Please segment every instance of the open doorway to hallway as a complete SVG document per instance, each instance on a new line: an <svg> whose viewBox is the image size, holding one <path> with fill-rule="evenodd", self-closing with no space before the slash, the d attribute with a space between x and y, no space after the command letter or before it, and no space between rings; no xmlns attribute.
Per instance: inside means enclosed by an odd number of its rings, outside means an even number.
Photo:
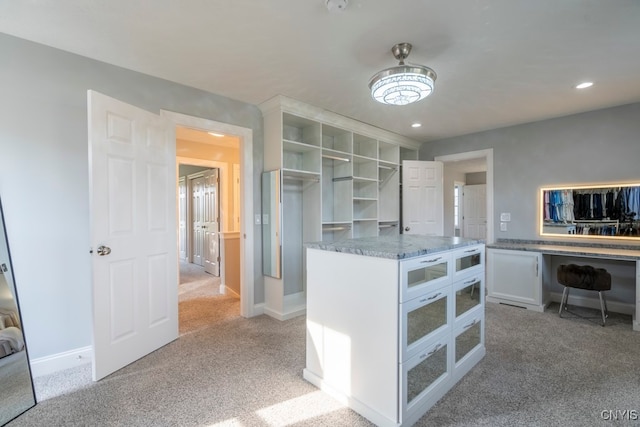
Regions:
<svg viewBox="0 0 640 427"><path fill-rule="evenodd" d="M240 312L240 248L239 241L240 219L240 167L239 138L216 133L176 126L176 144L178 179L178 193L179 287L178 291L179 315L179 335L194 332L226 316L238 316Z"/></svg>
<svg viewBox="0 0 640 427"><path fill-rule="evenodd" d="M443 162L443 176L444 230L445 235L482 239L492 243L494 236L494 232L491 220L493 213L493 149L470 152L435 157L435 160Z"/></svg>

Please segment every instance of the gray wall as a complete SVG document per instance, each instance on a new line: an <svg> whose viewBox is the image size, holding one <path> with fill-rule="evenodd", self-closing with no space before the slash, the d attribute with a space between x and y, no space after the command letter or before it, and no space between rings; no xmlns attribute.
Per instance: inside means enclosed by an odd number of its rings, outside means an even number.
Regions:
<svg viewBox="0 0 640 427"><path fill-rule="evenodd" d="M260 174L263 162L263 140L262 115L257 107L15 38L0 34L1 67L0 134L0 188L27 340L31 358L38 358L91 345L91 279L89 249L89 209L87 123L87 90L91 89L158 114L161 109L204 118L252 129L254 146L254 204L248 208L260 213ZM261 269L261 235L259 226L254 226L255 303L263 302L264 290Z"/></svg>
<svg viewBox="0 0 640 427"><path fill-rule="evenodd" d="M537 217L539 187L549 185L585 184L617 182L640 182L640 103L628 105L499 129L423 144L419 152L419 160L432 160L437 156L493 148L494 162L494 218L487 219L494 222L495 238L539 239ZM511 212L511 221L507 232L499 231L499 216L501 212Z"/></svg>

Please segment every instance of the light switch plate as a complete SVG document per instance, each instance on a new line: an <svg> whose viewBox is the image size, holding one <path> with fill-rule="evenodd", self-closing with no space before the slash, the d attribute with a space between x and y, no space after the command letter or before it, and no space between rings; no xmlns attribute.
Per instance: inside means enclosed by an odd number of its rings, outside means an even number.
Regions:
<svg viewBox="0 0 640 427"><path fill-rule="evenodd" d="M261 223L261 215L259 214L255 214L255 225L260 225Z"/></svg>
<svg viewBox="0 0 640 427"><path fill-rule="evenodd" d="M504 231L503 232L507 231L507 223L505 222L501 222L500 225L500 231Z"/></svg>
<svg viewBox="0 0 640 427"><path fill-rule="evenodd" d="M511 220L510 215L510 213L501 213L500 216L500 221L505 222L509 222Z"/></svg>

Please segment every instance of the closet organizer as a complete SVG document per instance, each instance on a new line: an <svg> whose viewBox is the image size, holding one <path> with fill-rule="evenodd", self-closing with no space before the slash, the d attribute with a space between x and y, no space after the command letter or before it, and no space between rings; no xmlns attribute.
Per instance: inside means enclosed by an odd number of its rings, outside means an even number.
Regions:
<svg viewBox="0 0 640 427"><path fill-rule="evenodd" d="M352 238L399 235L400 225L400 167L402 160L417 160L419 142L289 98L278 96L260 105L264 119L264 171L278 171L281 180L280 233L276 236L281 252L280 269L271 267L271 271L280 271L279 278L265 273L265 314L281 320L304 314L306 310L306 280L304 242L328 242ZM279 258L263 253L272 260Z"/></svg>

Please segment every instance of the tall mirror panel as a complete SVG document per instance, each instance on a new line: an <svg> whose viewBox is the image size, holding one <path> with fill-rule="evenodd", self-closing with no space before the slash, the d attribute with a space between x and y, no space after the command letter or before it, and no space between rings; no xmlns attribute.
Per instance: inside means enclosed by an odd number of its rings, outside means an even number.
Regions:
<svg viewBox="0 0 640 427"><path fill-rule="evenodd" d="M4 425L36 404L35 396L25 341L15 284L1 202L0 203L0 339L0 425Z"/></svg>

